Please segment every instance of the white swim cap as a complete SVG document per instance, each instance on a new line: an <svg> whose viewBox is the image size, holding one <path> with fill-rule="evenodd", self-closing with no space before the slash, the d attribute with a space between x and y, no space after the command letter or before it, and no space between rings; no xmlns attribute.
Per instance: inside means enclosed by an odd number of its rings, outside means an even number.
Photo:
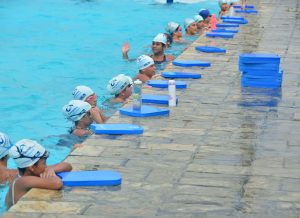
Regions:
<svg viewBox="0 0 300 218"><path fill-rule="evenodd" d="M81 85L76 87L72 94L75 100L80 100L85 101L87 97L95 93L94 92L91 88L90 88L86 86Z"/></svg>
<svg viewBox="0 0 300 218"><path fill-rule="evenodd" d="M161 33L160 33L156 35L152 41L155 42L160 42L164 44L167 44L167 38L165 34Z"/></svg>
<svg viewBox="0 0 300 218"><path fill-rule="evenodd" d="M168 34L170 34L174 33L179 26L179 24L175 22L169 22L166 27L165 29Z"/></svg>
<svg viewBox="0 0 300 218"><path fill-rule="evenodd" d="M91 105L89 103L79 100L71 100L68 104L63 107L63 110L62 108L63 113L68 120L74 121L74 122L79 120L91 109Z"/></svg>
<svg viewBox="0 0 300 218"><path fill-rule="evenodd" d="M222 4L229 4L229 1L227 0L219 0L219 5L221 8Z"/></svg>
<svg viewBox="0 0 300 218"><path fill-rule="evenodd" d="M0 133L0 159L1 159L6 156L9 152L9 150L12 146L12 145L7 135L1 132Z"/></svg>
<svg viewBox="0 0 300 218"><path fill-rule="evenodd" d="M40 159L43 157L47 158L48 157L48 153L44 147L39 144L35 141L27 139L23 139L19 141L18 141L14 147L13 145L9 152L10 158L11 156L14 160L18 168L22 168L29 167L33 165Z"/></svg>
<svg viewBox="0 0 300 218"><path fill-rule="evenodd" d="M195 14L194 19L197 24L198 22L203 21L203 20L202 16L198 15L196 15Z"/></svg>
<svg viewBox="0 0 300 218"><path fill-rule="evenodd" d="M132 79L130 77L123 74L119 74L119 75L113 78L108 82L107 89L110 94L116 95L122 92L127 86L132 84Z"/></svg>
<svg viewBox="0 0 300 218"><path fill-rule="evenodd" d="M227 0L227 4L236 3L240 2L238 1L240 0Z"/></svg>
<svg viewBox="0 0 300 218"><path fill-rule="evenodd" d="M154 60L150 57L146 55L142 55L138 57L136 62L137 64L138 69L141 70L142 70L154 64Z"/></svg>
<svg viewBox="0 0 300 218"><path fill-rule="evenodd" d="M195 20L190 18L186 18L188 19L185 19L184 24L184 28L187 29L187 27L191 24L195 22Z"/></svg>

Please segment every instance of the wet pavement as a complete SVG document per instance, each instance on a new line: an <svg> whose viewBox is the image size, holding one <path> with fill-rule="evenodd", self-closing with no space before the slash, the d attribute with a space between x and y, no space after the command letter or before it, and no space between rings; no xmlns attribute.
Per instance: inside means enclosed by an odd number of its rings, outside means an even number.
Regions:
<svg viewBox="0 0 300 218"><path fill-rule="evenodd" d="M254 0L249 2L259 10L259 15L247 15L250 24L239 27L240 32L233 39L227 40L201 37L177 59L211 61L212 67L203 69L195 68L180 68L169 65L165 71L174 70L200 72L204 78L197 80L188 80L188 89L178 90L179 106L171 109L170 116L147 118L132 118L115 114L108 123L132 123L144 126L145 130L144 134L139 136L92 136L85 142L86 146L73 152L67 159L78 170L112 169L121 172L123 179L121 186L112 188L94 187L71 188L66 186L63 191L32 190L7 213L5 217L79 217L83 216L94 217L267 217L300 217L300 91L300 45L299 0ZM281 56L281 67L284 71L282 89L267 89L241 88L238 67L238 59L239 53L275 53ZM195 45L209 45L227 48L227 54L206 54L195 51ZM148 88L144 88L145 93L167 94L167 90Z"/></svg>

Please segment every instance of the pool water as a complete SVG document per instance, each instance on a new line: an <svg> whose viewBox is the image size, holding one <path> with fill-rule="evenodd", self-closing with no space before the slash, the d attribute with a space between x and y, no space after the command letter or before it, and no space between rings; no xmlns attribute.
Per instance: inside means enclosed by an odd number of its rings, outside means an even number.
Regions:
<svg viewBox="0 0 300 218"><path fill-rule="evenodd" d="M1 108L0 131L7 133L13 142L26 138L37 140L51 152L48 163L52 164L62 160L67 156L74 142L78 142L78 138L69 135L68 130L73 124L64 119L61 109L72 97L71 93L76 85L88 85L99 95L99 104L109 97L106 92L106 84L112 77L121 73L133 76L137 73L135 62L124 61L121 57L121 47L123 43L128 41L132 47L129 53L130 58L135 58L143 53L149 54L151 41L156 34L164 31L165 25L170 21L176 21L182 25L185 18L194 16L202 8L209 8L214 14L219 10L217 0L204 1L196 4L157 4L152 0L121 0L117 1L105 0L98 1L70 0L49 0L37 1L17 0L13 1L5 0L0 2L0 24L1 28L0 41L0 74L1 78L0 91ZM182 52L183 46L172 48L177 55ZM9 167L14 167L13 163L9 160ZM4 204L0 203L1 211Z"/></svg>

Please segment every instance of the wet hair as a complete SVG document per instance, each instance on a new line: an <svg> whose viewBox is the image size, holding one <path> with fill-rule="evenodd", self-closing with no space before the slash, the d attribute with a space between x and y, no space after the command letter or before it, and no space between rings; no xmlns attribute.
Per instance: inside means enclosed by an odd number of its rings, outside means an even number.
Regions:
<svg viewBox="0 0 300 218"><path fill-rule="evenodd" d="M9 155L6 155L0 159L0 161L1 161L5 160L8 156Z"/></svg>
<svg viewBox="0 0 300 218"><path fill-rule="evenodd" d="M27 168L27 167L23 168L18 168L19 172L21 172L23 174L26 172ZM33 166L37 166L40 159L35 163L34 162ZM41 157L41 159L42 159L42 158Z"/></svg>
<svg viewBox="0 0 300 218"><path fill-rule="evenodd" d="M171 34L166 34L167 38L167 44L168 42L170 46L173 42L173 38L172 37L174 32L170 35Z"/></svg>

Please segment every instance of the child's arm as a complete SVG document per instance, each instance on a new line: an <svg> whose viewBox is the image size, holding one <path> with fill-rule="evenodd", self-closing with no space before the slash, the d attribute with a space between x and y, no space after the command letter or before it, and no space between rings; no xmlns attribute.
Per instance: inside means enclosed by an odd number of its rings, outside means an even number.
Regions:
<svg viewBox="0 0 300 218"><path fill-rule="evenodd" d="M45 171L48 170L52 170L56 173L61 172L67 172L72 170L72 165L66 162L62 162L60 163L48 166Z"/></svg>
<svg viewBox="0 0 300 218"><path fill-rule="evenodd" d="M72 170L72 168L71 164L70 164L66 162L61 162L61 163L53 165L50 166L46 168L44 172L40 174L40 177L43 178L49 178L53 176L56 176L56 173L61 172L67 172Z"/></svg>
<svg viewBox="0 0 300 218"><path fill-rule="evenodd" d="M96 107L92 107L90 110L92 120L96 123L99 124L104 123L104 121L101 116L99 112L99 109Z"/></svg>
<svg viewBox="0 0 300 218"><path fill-rule="evenodd" d="M37 188L54 190L58 190L62 188L63 186L63 184L60 178L54 174L55 175L45 178L43 178L35 176L25 176L17 180L16 184L18 188L16 189L24 193L24 194L32 188ZM18 193L15 194L18 195Z"/></svg>
<svg viewBox="0 0 300 218"><path fill-rule="evenodd" d="M53 190L58 190L62 188L63 187L63 183L59 177L55 175L48 178L42 178L35 176L24 176L16 180L14 188L14 196L10 196L12 195L11 190L7 193L6 198L6 203L8 207L12 206L12 199L13 197L15 203L32 188L37 188Z"/></svg>
<svg viewBox="0 0 300 218"><path fill-rule="evenodd" d="M127 60L129 59L128 54L129 49L130 51L130 46L128 42L124 43L121 49L122 53L123 60L124 59L128 59Z"/></svg>

